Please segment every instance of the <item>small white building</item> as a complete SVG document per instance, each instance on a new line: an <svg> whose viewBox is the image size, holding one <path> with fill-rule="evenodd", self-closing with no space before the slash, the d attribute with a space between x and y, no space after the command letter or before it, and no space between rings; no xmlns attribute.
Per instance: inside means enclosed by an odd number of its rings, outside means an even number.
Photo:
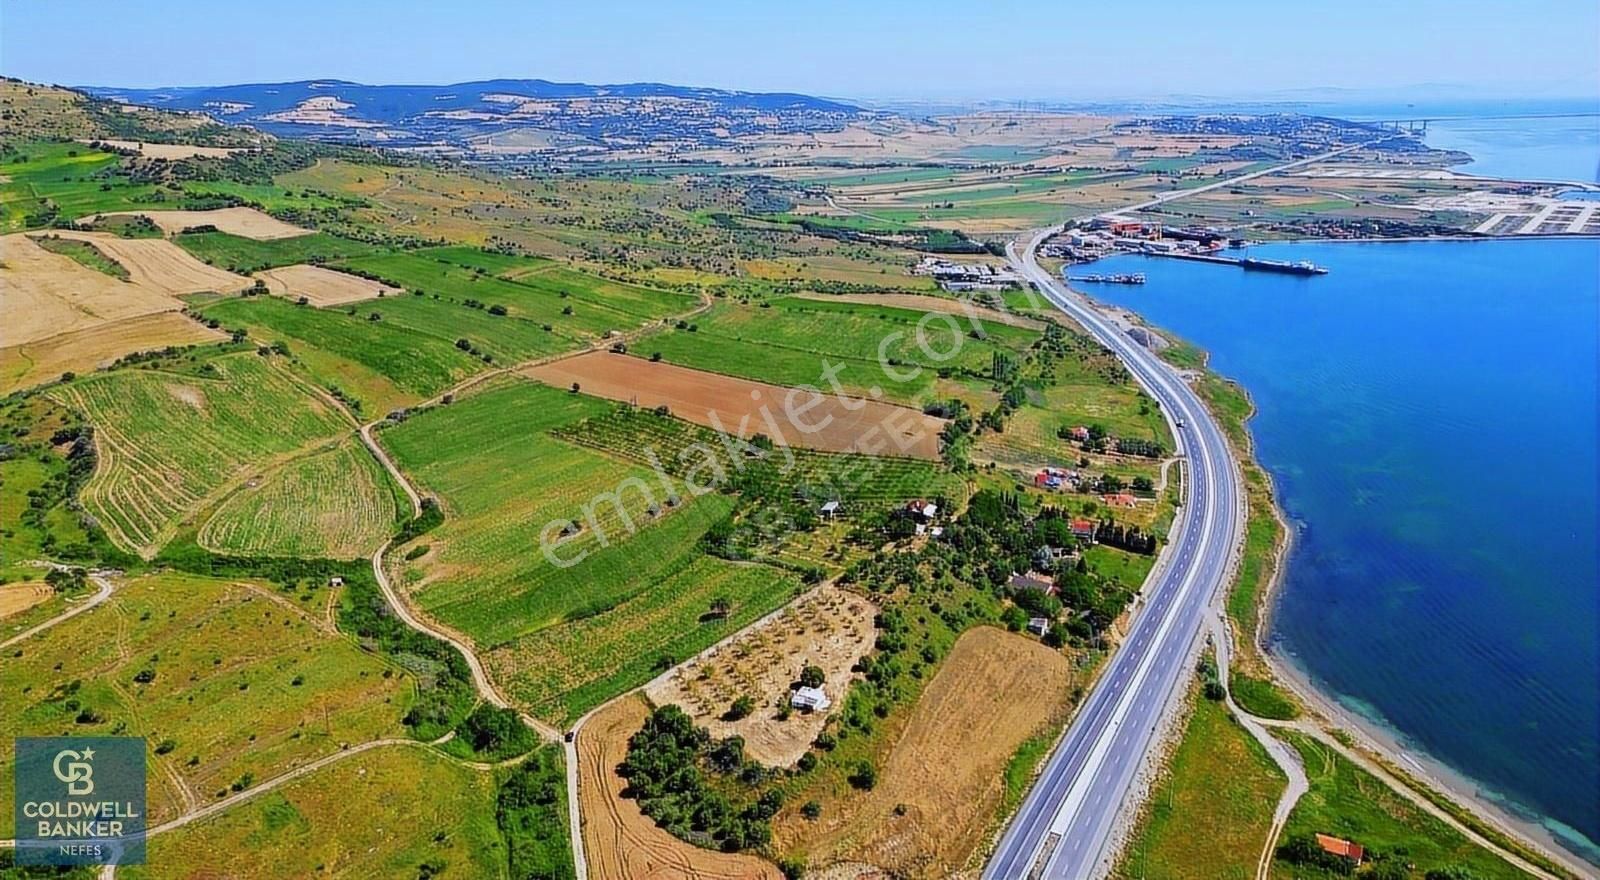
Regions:
<svg viewBox="0 0 1600 880"><path fill-rule="evenodd" d="M1042 617L1035 617L1030 619L1027 625L1028 632L1041 637L1045 635L1049 628L1049 619Z"/></svg>
<svg viewBox="0 0 1600 880"><path fill-rule="evenodd" d="M791 696L790 705L794 708L809 712L826 710L832 705L822 688L802 686L794 690Z"/></svg>
<svg viewBox="0 0 1600 880"><path fill-rule="evenodd" d="M342 587L344 584L343 578L339 576L334 576L330 578L330 587Z"/></svg>
<svg viewBox="0 0 1600 880"><path fill-rule="evenodd" d="M830 518L834 517L840 509L840 502L836 500L830 500L822 505L819 512L823 517Z"/></svg>

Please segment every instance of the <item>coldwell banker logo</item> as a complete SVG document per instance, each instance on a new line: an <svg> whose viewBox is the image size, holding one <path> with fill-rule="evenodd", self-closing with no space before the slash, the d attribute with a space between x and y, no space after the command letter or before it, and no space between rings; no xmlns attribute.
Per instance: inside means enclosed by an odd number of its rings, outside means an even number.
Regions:
<svg viewBox="0 0 1600 880"><path fill-rule="evenodd" d="M18 865L68 865L141 864L145 861L146 740L129 737L41 737L16 739L15 808L15 860Z"/></svg>

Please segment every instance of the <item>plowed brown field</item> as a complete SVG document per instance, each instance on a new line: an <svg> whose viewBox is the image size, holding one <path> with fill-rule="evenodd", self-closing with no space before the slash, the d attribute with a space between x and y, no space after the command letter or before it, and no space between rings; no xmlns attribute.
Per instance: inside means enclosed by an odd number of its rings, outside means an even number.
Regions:
<svg viewBox="0 0 1600 880"><path fill-rule="evenodd" d="M310 234L312 230L291 225L253 208L245 207L232 207L205 211L144 211L114 212L98 216L139 215L146 216L170 236L186 229L201 226L213 226L219 231L243 237L261 240L286 238Z"/></svg>
<svg viewBox="0 0 1600 880"><path fill-rule="evenodd" d="M938 436L945 422L912 409L865 399L842 398L825 390L816 406L808 392L599 350L526 369L525 375L562 389L577 383L583 393L634 403L645 408L667 405L672 415L703 426L723 429L744 439L763 433L779 444L829 451L939 459ZM768 424L768 415L777 429Z"/></svg>
<svg viewBox="0 0 1600 880"><path fill-rule="evenodd" d="M754 856L726 854L703 849L675 838L641 813L636 801L619 797L627 781L614 771L626 755L628 738L639 729L650 711L642 698L635 696L620 699L597 713L581 728L576 743L579 765L579 801L582 819L582 835L590 880L783 880L776 866Z"/></svg>
<svg viewBox="0 0 1600 880"><path fill-rule="evenodd" d="M228 334L209 328L174 311L150 314L93 326L0 349L0 394L54 380L66 372L84 373L109 364L121 357L135 352L225 340Z"/></svg>
<svg viewBox="0 0 1600 880"><path fill-rule="evenodd" d="M273 293L291 298L306 297L310 304L317 306L330 306L401 293L399 289L357 276L320 267L302 264L273 269L256 273Z"/></svg>
<svg viewBox="0 0 1600 880"><path fill-rule="evenodd" d="M59 236L91 242L106 255L120 263L128 270L131 283L146 286L171 296L205 292L235 292L253 286L253 280L205 264L171 242L163 239L123 239L111 234L69 231L60 231Z"/></svg>
<svg viewBox="0 0 1600 880"><path fill-rule="evenodd" d="M1003 772L1014 751L1027 739L1066 719L1074 675L1070 658L1031 639L991 627L981 627L965 632L919 699L905 729L886 759L880 761L879 783L871 792L824 806L822 817L813 823L784 811L774 829L780 850L797 843L805 847L814 866L843 862L871 864L898 878L944 878L961 871L988 833L1003 792Z"/></svg>

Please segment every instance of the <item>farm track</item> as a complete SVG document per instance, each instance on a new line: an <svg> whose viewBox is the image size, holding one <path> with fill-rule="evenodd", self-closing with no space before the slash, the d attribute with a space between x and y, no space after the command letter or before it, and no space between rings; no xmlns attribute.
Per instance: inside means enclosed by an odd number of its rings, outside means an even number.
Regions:
<svg viewBox="0 0 1600 880"><path fill-rule="evenodd" d="M95 583L99 589L90 599L30 628L0 643L0 651L55 626L100 604L109 599L115 589L114 584L99 572L89 573L89 579Z"/></svg>
<svg viewBox="0 0 1600 880"><path fill-rule="evenodd" d="M383 558L392 543L388 542L371 556L373 572L381 591L400 619L413 629L449 644L462 654L471 671L475 688L483 700L501 708L513 708L490 680L474 647L469 641L450 632L436 623L424 622L393 586L385 569ZM547 740L563 743L566 763L569 833L578 880L587 880L588 874L581 833L581 817L578 805L578 777L575 744L577 725L572 728L572 740L565 742L559 730L517 709L520 720ZM503 375L605 348L619 341L626 344L652 328L648 324L608 339L601 338L575 350L548 356L485 372L465 379L421 405L433 405ZM422 506L420 494L374 436L374 430L382 420L375 420L360 426L358 432L364 444L404 491L412 505L413 515L420 515ZM695 317L709 310L715 301L703 294L697 307L681 315L661 319L663 323Z"/></svg>

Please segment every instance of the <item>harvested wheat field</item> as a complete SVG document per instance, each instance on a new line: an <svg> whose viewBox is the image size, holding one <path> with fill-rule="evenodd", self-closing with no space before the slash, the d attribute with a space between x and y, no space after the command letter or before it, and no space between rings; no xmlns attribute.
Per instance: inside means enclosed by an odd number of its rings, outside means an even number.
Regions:
<svg viewBox="0 0 1600 880"><path fill-rule="evenodd" d="M125 282L81 264L71 258L46 250L26 235L17 234L0 237L0 311L5 317L0 335L0 345L15 346L64 333L137 316L182 309L183 303L171 297L165 290L136 282Z"/></svg>
<svg viewBox="0 0 1600 880"><path fill-rule="evenodd" d="M1045 325L1042 321L977 305L952 296L943 296L908 294L827 294L801 293L797 298L827 301L840 301L903 308L918 311L970 316L984 322L992 322L1041 331Z"/></svg>
<svg viewBox="0 0 1600 880"><path fill-rule="evenodd" d="M818 398L804 391L599 350L529 368L524 374L558 388L569 388L576 382L583 393L636 404L648 408L666 406L674 416L705 426L725 430L744 439L763 433L778 444L828 451L939 459L938 436L945 422L912 409L870 400L843 398L826 391Z"/></svg>
<svg viewBox="0 0 1600 880"><path fill-rule="evenodd" d="M961 870L986 837L1003 793L1003 769L1022 742L1065 720L1070 707L1074 665L1068 657L1033 640L992 627L980 627L963 634L918 701L904 731L880 769L879 784L869 793L825 808L821 819L811 823L785 811L773 829L783 851L800 842L811 854L810 863L853 862L875 865L894 877L944 878Z"/></svg>
<svg viewBox="0 0 1600 880"><path fill-rule="evenodd" d="M311 234L312 230L292 225L253 208L241 206L203 211L184 211L180 210L117 212L95 215L95 220L100 217L126 215L147 217L170 236L195 227L210 226L221 232L259 240L281 239Z"/></svg>
<svg viewBox="0 0 1600 880"><path fill-rule="evenodd" d="M316 266L300 264L258 272L256 276L275 294L291 298L305 297L310 304L318 307L337 305L401 293L400 289L353 275Z"/></svg>
<svg viewBox="0 0 1600 880"><path fill-rule="evenodd" d="M103 233L60 231L60 237L90 242L106 255L128 270L131 283L151 288L172 297L201 292L234 292L254 286L253 280L205 264L171 242L163 239L126 239Z"/></svg>
<svg viewBox="0 0 1600 880"><path fill-rule="evenodd" d="M576 744L579 766L578 796L582 820L583 841L590 880L781 880L782 875L773 864L752 856L727 854L699 848L670 835L641 813L636 802L619 796L627 781L614 771L626 755L628 740L643 724L650 711L643 698L632 696L621 699L599 711L580 729Z"/></svg>
<svg viewBox="0 0 1600 880"><path fill-rule="evenodd" d="M66 372L85 373L110 364L125 355L169 347L219 342L228 338L227 334L210 328L175 311L167 311L96 325L17 345L0 348L0 394L58 379Z"/></svg>
<svg viewBox="0 0 1600 880"><path fill-rule="evenodd" d="M111 139L101 139L96 142L115 149L137 151L141 157L162 159L173 161L197 157L206 158L224 158L234 153L243 152L248 148L213 147L193 145L153 143Z"/></svg>
<svg viewBox="0 0 1600 880"><path fill-rule="evenodd" d="M50 599L54 592L48 584L41 582L23 582L0 586L0 621L25 611Z"/></svg>
<svg viewBox="0 0 1600 880"><path fill-rule="evenodd" d="M875 606L862 596L832 587L824 587L786 608L767 623L703 657L692 660L646 690L655 704L677 704L717 738L739 735L745 739L745 755L770 767L792 767L821 731L830 712L793 713L785 720L778 720L777 711L788 703L792 687L808 664L825 670L824 692L838 709L853 677L852 666L875 644ZM721 718L735 699L748 695L759 705L754 713L735 722Z"/></svg>

